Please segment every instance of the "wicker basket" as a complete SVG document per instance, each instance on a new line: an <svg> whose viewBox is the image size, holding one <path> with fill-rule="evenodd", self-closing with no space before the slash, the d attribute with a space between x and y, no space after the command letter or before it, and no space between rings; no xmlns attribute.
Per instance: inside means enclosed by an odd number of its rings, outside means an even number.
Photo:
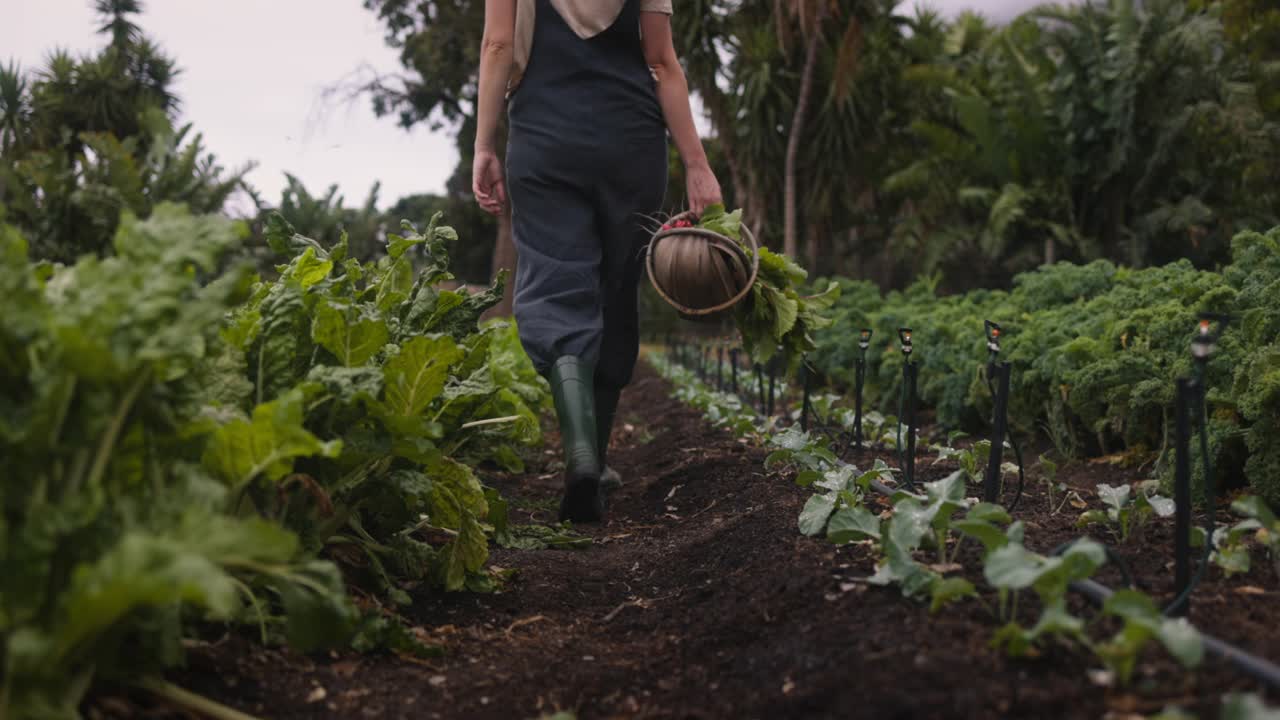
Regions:
<svg viewBox="0 0 1280 720"><path fill-rule="evenodd" d="M745 224L742 233L750 248L749 253L733 239L712 231L699 228L671 228L657 232L650 242L646 258L646 267L650 281L657 293L686 319L711 321L719 319L748 296L758 273L758 243ZM670 218L693 220L692 213L686 212Z"/></svg>

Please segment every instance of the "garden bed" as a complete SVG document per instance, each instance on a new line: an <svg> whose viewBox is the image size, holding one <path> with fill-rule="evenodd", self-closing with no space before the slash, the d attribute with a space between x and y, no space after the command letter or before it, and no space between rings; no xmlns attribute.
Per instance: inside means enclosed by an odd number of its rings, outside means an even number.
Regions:
<svg viewBox="0 0 1280 720"><path fill-rule="evenodd" d="M455 594L424 597L412 610L426 637L446 648L443 658L424 660L387 654L338 653L310 657L261 647L235 635L193 648L187 669L171 679L246 712L274 718L531 717L569 710L579 717L864 717L887 718L1120 717L1154 713L1175 704L1212 718L1225 691L1257 689L1251 681L1212 658L1196 673L1187 672L1156 648L1145 653L1132 687L1123 691L1092 685L1088 654L1051 646L1035 659L1012 660L988 645L995 621L981 603L969 600L931 616L926 606L902 598L897 589L867 586L876 559L861 545L836 546L797 534L796 518L811 492L763 469L764 452L709 426L699 413L672 399L670 385L643 366L636 383L624 393L619 448L612 458L627 479L607 524L584 529L596 541L589 550L494 551L492 563L515 572L504 592L491 595ZM1268 658L1278 658L1276 579L1260 562L1251 573L1225 581L1215 567L1195 596L1190 617L1200 628ZM1171 586L1171 521L1156 520L1121 549L1143 588L1163 598ZM545 522L553 518L559 478L550 464L521 477L487 477L510 498L516 516ZM1016 516L1027 522L1028 545L1041 549L1077 535L1075 507L1051 514L1039 487L1029 486ZM1110 464L1088 463L1064 467L1059 476L1096 507L1092 485L1137 478ZM920 480L936 480L951 469L920 454ZM95 709L108 718L119 706L99 697ZM846 458L860 466L869 465L874 452ZM1118 585L1114 570L1103 570L1098 579Z"/></svg>

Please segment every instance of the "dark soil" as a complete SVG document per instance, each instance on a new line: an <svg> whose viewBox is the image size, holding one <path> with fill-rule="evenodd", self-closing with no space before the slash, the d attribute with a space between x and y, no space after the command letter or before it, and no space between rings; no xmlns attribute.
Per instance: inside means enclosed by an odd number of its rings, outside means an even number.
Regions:
<svg viewBox="0 0 1280 720"><path fill-rule="evenodd" d="M175 682L247 712L270 718L530 718L568 710L580 717L1100 718L1152 713L1174 704L1214 717L1221 693L1258 687L1220 661L1210 659L1198 673L1185 672L1155 648L1147 654L1129 691L1095 686L1087 670L1097 665L1085 651L1053 646L1034 659L1010 660L988 646L998 623L982 602L966 601L931 615L927 607L859 581L873 572L874 558L864 545L837 547L799 535L796 519L809 493L763 467L764 452L715 429L670 396L671 387L646 367L624 397L612 461L626 478L606 523L581 529L596 541L587 551L493 551L493 564L516 572L502 593L423 596L411 618L448 651L444 658L426 661L389 654L340 653L309 657L262 647L235 636L193 649L186 669L173 675ZM1280 658L1279 609L1275 572L1256 555L1258 569L1226 581L1215 568L1195 597L1191 618L1199 627L1265 657ZM1120 549L1141 587L1166 598L1171 586L1171 521L1159 520ZM1073 524L1081 509L1069 505L1054 514L1039 487L1029 487L1016 516L1026 521L1028 544L1045 551L1082 533ZM552 521L559 484L550 457L542 471L515 478L487 478L520 508L520 520ZM1137 479L1137 474L1103 463L1065 467L1060 476L1095 507L1093 484ZM929 481L951 470L921 454L919 477ZM975 548L960 557L980 587ZM876 453L869 451L848 458L868 465ZM1120 575L1106 570L1099 579L1116 586ZM1094 537L1114 544L1104 530Z"/></svg>

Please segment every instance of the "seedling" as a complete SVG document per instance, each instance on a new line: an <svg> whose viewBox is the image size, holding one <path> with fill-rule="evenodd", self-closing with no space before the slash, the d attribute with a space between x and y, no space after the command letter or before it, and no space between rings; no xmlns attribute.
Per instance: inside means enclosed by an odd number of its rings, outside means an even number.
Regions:
<svg viewBox="0 0 1280 720"><path fill-rule="evenodd" d="M1083 501L1076 492L1072 490L1064 483L1057 479L1058 465L1047 457L1042 454L1039 459L1040 481L1044 487L1050 514L1057 515L1070 502L1075 501L1083 504ZM1057 502L1060 496L1062 502Z"/></svg>
<svg viewBox="0 0 1280 720"><path fill-rule="evenodd" d="M939 573L917 562L912 553L927 542L937 549L939 565L948 565L953 556L947 551L951 516L967 506L963 473L959 471L942 480L925 484L925 496L904 492L896 493L893 514L881 539L883 558L869 582L880 585L898 584L905 596L916 597L930 591L934 584L940 580Z"/></svg>
<svg viewBox="0 0 1280 720"><path fill-rule="evenodd" d="M966 433L959 431L954 431L949 434L946 446L933 446L938 455L933 464L950 460L957 461L961 468L966 474L968 478L979 478L987 463L990 453L991 443L987 440L980 440L975 442L967 448L954 448L954 441L966 437Z"/></svg>
<svg viewBox="0 0 1280 720"><path fill-rule="evenodd" d="M992 644L1003 649L1011 656L1024 656L1040 638L1047 636L1065 637L1087 644L1083 622L1068 612L1065 595L1071 582L1089 577L1106 562L1106 550L1097 542L1083 537L1058 556L1045 556L1029 551L1019 542L1010 542L988 553L984 567L984 576L990 584L998 589L1000 600L1000 617L1006 623L994 636ZM1040 598L1043 610L1037 623L1028 630L1017 623L1017 608L1019 595L1029 588Z"/></svg>
<svg viewBox="0 0 1280 720"><path fill-rule="evenodd" d="M823 441L811 434L792 427L768 437L767 446L773 450L765 459L765 468L772 470L782 465L789 465L797 470L796 483L803 487L808 487L821 478L824 471L832 467L837 463L837 459Z"/></svg>
<svg viewBox="0 0 1280 720"><path fill-rule="evenodd" d="M1095 524L1108 525L1119 537L1120 542L1126 543L1135 530L1140 531L1152 517L1168 517L1173 515L1175 508L1174 500L1146 492L1148 484L1142 483L1136 493L1130 485L1112 486L1101 482L1097 487L1098 496L1107 507L1105 510L1090 510L1082 513L1076 524L1082 527Z"/></svg>
<svg viewBox="0 0 1280 720"><path fill-rule="evenodd" d="M1114 675L1121 686L1129 686L1139 653L1153 639L1158 639L1173 656L1187 668L1195 667L1201 662L1204 652L1203 643L1199 632L1184 618L1171 619L1163 616L1149 596L1134 590L1119 590L1106 600L1103 609L1104 614L1121 619L1124 625L1108 642L1092 645L1093 651Z"/></svg>
<svg viewBox="0 0 1280 720"><path fill-rule="evenodd" d="M1230 527L1219 528L1214 534L1214 548L1213 561L1228 575L1247 572L1251 567L1251 559L1248 541L1250 537L1267 551L1276 573L1280 576L1280 520L1260 498L1248 496L1232 502L1232 509L1247 518ZM1198 538L1203 542L1203 531Z"/></svg>

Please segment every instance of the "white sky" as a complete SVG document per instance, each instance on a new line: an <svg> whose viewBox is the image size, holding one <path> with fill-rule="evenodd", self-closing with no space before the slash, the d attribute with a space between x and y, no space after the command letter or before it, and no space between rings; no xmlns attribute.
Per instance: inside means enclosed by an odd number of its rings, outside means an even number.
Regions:
<svg viewBox="0 0 1280 720"><path fill-rule="evenodd" d="M183 71L177 84L183 123L191 122L223 165L232 169L252 160L259 164L248 177L270 203L278 202L286 170L299 177L311 192L318 194L337 182L349 205L361 205L374 181L382 180L379 206L386 207L405 194L441 192L458 159L448 132L433 134L423 126L406 133L390 118L376 118L367 99L350 106L321 102L321 91L367 65L385 73L400 70L396 52L386 46L376 17L358 0L147 0L139 25L175 59ZM100 47L106 40L96 35L91 0L0 0L0 63L15 59L26 69L39 68L53 47L85 52ZM928 0L948 16L970 7L1003 20L1035 4L1034 0Z"/></svg>

